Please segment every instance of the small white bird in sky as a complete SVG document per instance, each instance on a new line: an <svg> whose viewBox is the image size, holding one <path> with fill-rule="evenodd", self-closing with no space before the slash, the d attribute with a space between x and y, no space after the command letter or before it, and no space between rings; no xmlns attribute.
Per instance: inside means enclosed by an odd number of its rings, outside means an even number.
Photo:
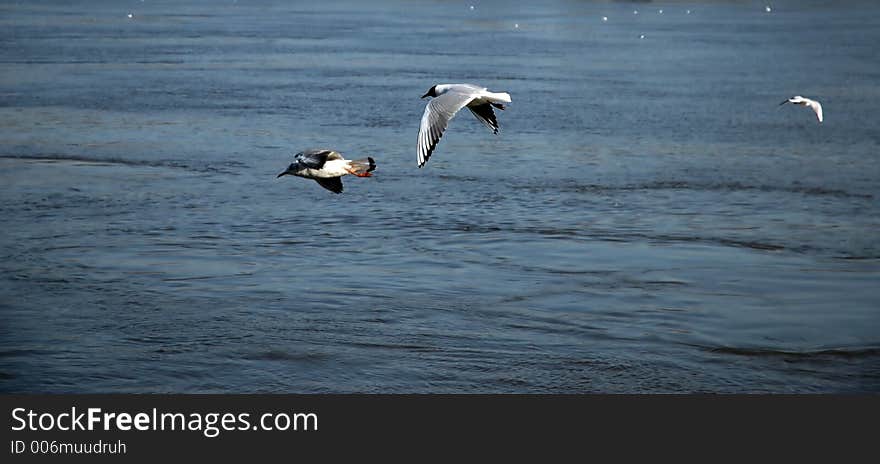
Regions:
<svg viewBox="0 0 880 464"><path fill-rule="evenodd" d="M823 112L821 104L818 101L806 98L798 95L785 100L780 103L780 106L786 103L792 103L798 105L802 105L811 108L815 113L820 123L823 121Z"/></svg>
<svg viewBox="0 0 880 464"><path fill-rule="evenodd" d="M510 95L504 92L499 93L491 92L486 88L471 84L439 84L431 87L421 98L433 97L431 101L427 104L421 121L418 137L417 157L419 169L425 164L431 155L451 120L459 110L466 107L484 124L497 135L499 126L492 108L505 109L504 103L512 102Z"/></svg>
<svg viewBox="0 0 880 464"><path fill-rule="evenodd" d="M335 193L341 193L343 189L341 177L345 175L350 174L360 177L370 177L372 172L376 167L375 160L371 157L355 160L345 160L341 154L333 150L325 149L308 149L295 155L294 160L286 170L277 175L276 179L288 175L313 179L324 188Z"/></svg>

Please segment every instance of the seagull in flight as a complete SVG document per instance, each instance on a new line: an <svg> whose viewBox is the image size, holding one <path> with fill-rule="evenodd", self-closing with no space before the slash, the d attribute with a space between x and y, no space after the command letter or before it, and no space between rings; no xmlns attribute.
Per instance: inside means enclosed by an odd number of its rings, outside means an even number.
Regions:
<svg viewBox="0 0 880 464"><path fill-rule="evenodd" d="M821 104L817 101L800 96L795 96L781 102L780 106L786 103L791 103L805 106L811 108L815 112L819 122L821 123L823 120L823 112Z"/></svg>
<svg viewBox="0 0 880 464"><path fill-rule="evenodd" d="M354 160L347 160L339 153L333 150L325 149L309 149L296 154L293 161L286 170L278 174L276 179L286 175L291 175L306 178L313 179L324 188L338 194L343 191L342 176L350 174L360 177L370 177L372 172L377 167L372 157Z"/></svg>
<svg viewBox="0 0 880 464"><path fill-rule="evenodd" d="M419 169L427 162L451 120L460 109L467 107L473 115L497 135L499 126L492 108L505 109L504 103L511 103L511 96L507 93L499 93L491 92L486 88L471 84L439 84L431 87L421 98L433 97L426 107L422 117L418 137L417 161Z"/></svg>

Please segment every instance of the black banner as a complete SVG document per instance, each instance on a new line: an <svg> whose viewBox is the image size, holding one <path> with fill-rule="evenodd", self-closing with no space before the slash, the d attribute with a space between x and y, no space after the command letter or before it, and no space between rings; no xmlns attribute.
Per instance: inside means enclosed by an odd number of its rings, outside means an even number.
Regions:
<svg viewBox="0 0 880 464"><path fill-rule="evenodd" d="M150 459L249 459L270 453L291 458L328 458L358 455L377 457L410 457L412 462L440 456L464 458L476 450L488 457L520 456L525 453L548 457L570 452L617 457L702 455L704 448L713 449L714 457L737 455L746 458L752 453L777 453L788 460L796 456L825 456L833 460L857 456L860 449L867 450L875 435L873 422L880 412L879 396L781 396L481 395L10 395L2 397L6 462L53 461L111 456Z"/></svg>

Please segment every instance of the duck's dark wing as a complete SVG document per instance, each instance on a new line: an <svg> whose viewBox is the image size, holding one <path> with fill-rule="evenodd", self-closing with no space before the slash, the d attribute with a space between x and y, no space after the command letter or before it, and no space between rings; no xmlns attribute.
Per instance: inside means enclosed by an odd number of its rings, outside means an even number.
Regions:
<svg viewBox="0 0 880 464"><path fill-rule="evenodd" d="M294 157L304 166L313 169L322 169L327 160L342 159L342 156L338 153L332 150L324 149L311 149L299 153Z"/></svg>
<svg viewBox="0 0 880 464"><path fill-rule="evenodd" d="M343 185L340 177L336 177L332 178L315 178L316 182L326 189L338 194L343 191Z"/></svg>

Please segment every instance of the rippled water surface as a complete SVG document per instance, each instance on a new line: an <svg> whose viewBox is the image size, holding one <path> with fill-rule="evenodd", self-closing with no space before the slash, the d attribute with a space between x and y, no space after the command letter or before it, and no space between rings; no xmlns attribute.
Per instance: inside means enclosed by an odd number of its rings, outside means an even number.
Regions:
<svg viewBox="0 0 880 464"><path fill-rule="evenodd" d="M880 392L880 47L880 5L873 2L775 2L772 14L759 2L430 2L145 1L1 2L0 10L0 391L20 392ZM501 133L495 137L466 112L456 117L425 169L416 168L416 135L427 88L441 82L473 82L511 93L514 102L499 115ZM345 178L345 193L336 196L307 179L275 178L297 151L312 147L331 147L352 158L370 155L379 163L374 178ZM777 103L796 93L823 101L826 120L820 125L808 109Z"/></svg>

